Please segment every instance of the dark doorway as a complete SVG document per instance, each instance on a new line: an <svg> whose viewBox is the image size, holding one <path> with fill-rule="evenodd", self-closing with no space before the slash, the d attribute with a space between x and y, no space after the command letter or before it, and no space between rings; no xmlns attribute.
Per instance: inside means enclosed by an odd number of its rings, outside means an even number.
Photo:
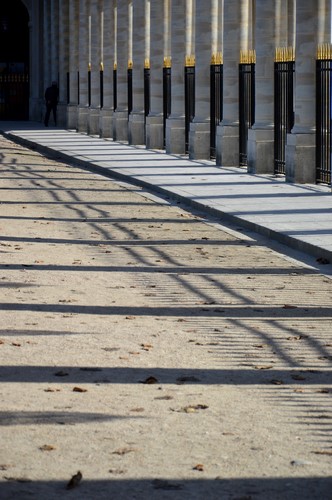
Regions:
<svg viewBox="0 0 332 500"><path fill-rule="evenodd" d="M0 120L28 120L29 112L29 29L28 25L29 21L29 16L26 8L21 0L12 0L9 2L0 2Z"/></svg>

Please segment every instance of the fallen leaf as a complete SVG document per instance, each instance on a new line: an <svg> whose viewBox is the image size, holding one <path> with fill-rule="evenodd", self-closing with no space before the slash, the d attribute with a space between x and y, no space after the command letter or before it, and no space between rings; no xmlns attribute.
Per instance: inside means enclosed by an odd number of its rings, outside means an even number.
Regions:
<svg viewBox="0 0 332 500"><path fill-rule="evenodd" d="M158 400L170 400L174 399L174 397L169 395L165 395L165 396L156 397L153 399Z"/></svg>
<svg viewBox="0 0 332 500"><path fill-rule="evenodd" d="M118 475L126 473L126 470L122 469L109 469L109 473L114 474L118 474Z"/></svg>
<svg viewBox="0 0 332 500"><path fill-rule="evenodd" d="M144 381L140 381L141 383L146 384L154 384L158 383L158 379L157 378L153 376L151 376L147 377Z"/></svg>
<svg viewBox="0 0 332 500"><path fill-rule="evenodd" d="M11 344L12 346L21 347L21 343L16 342L12 342Z"/></svg>
<svg viewBox="0 0 332 500"><path fill-rule="evenodd" d="M123 447L125 448L120 448L112 452L112 454L115 454L121 456L137 451L137 449L132 447Z"/></svg>
<svg viewBox="0 0 332 500"><path fill-rule="evenodd" d="M272 384L277 385L281 385L285 383L281 380L277 379L273 379L269 382Z"/></svg>
<svg viewBox="0 0 332 500"><path fill-rule="evenodd" d="M54 374L55 376L60 377L68 376L69 374L68 372L61 370L59 371Z"/></svg>
<svg viewBox="0 0 332 500"><path fill-rule="evenodd" d="M282 307L285 309L293 309L297 308L297 306L289 304L286 304Z"/></svg>
<svg viewBox="0 0 332 500"><path fill-rule="evenodd" d="M68 483L66 487L66 489L72 489L78 486L82 479L82 474L79 470L77 473L78 474L73 475L69 482Z"/></svg>
<svg viewBox="0 0 332 500"><path fill-rule="evenodd" d="M131 412L143 412L146 410L142 407L138 407L130 409Z"/></svg>
<svg viewBox="0 0 332 500"><path fill-rule="evenodd" d="M51 388L44 389L44 392L59 392L62 390L60 389L56 389L58 388L54 389L52 388Z"/></svg>
<svg viewBox="0 0 332 500"><path fill-rule="evenodd" d="M179 410L180 412L189 413L194 413L198 411L199 410L204 410L208 408L208 406L207 405L199 404L197 405L189 405L184 407Z"/></svg>
<svg viewBox="0 0 332 500"><path fill-rule="evenodd" d="M202 471L204 471L204 465L202 464L196 464L193 468L193 470Z"/></svg>
<svg viewBox="0 0 332 500"><path fill-rule="evenodd" d="M317 451L312 451L312 453L319 455L325 455L332 456L332 450L315 450Z"/></svg>
<svg viewBox="0 0 332 500"><path fill-rule="evenodd" d="M258 365L254 367L257 370L266 370L271 369L274 367L271 365Z"/></svg>
<svg viewBox="0 0 332 500"><path fill-rule="evenodd" d="M44 445L38 448L42 451L52 451L56 449L54 446L45 444L46 445Z"/></svg>
<svg viewBox="0 0 332 500"><path fill-rule="evenodd" d="M301 381L306 380L306 379L307 378L302 375L295 374L291 375L291 377L294 381L295 380Z"/></svg>
<svg viewBox="0 0 332 500"><path fill-rule="evenodd" d="M79 387L78 388L77 386L73 388L73 392L76 392L83 393L87 392L87 389L86 389Z"/></svg>

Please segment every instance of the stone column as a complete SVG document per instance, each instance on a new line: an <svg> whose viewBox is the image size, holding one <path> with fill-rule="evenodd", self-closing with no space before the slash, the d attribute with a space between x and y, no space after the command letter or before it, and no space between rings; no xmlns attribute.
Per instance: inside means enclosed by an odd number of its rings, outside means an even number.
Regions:
<svg viewBox="0 0 332 500"><path fill-rule="evenodd" d="M100 76L101 50L100 46L101 42L101 17L100 0L90 0L90 4L89 15L91 23L91 27L90 42L91 46L89 52L90 56L89 63L91 70L91 104L89 108L88 124L87 131L89 135L99 135L100 105Z"/></svg>
<svg viewBox="0 0 332 500"><path fill-rule="evenodd" d="M185 154L185 113L184 90L184 67L186 51L186 25L185 21L186 17L186 0L171 1L171 44L172 80L171 114L166 123L166 152L173 154Z"/></svg>
<svg viewBox="0 0 332 500"><path fill-rule="evenodd" d="M243 19L243 3L247 0L235 0L231 2L225 2L224 9L224 31L223 58L224 62L223 67L223 119L221 123L217 128L216 147L216 162L218 165L231 166L239 166L239 64L239 60L241 45L242 21L245 26L246 18Z"/></svg>
<svg viewBox="0 0 332 500"><path fill-rule="evenodd" d="M100 133L101 137L112 137L113 97L113 73L114 51L114 9L113 0L104 0L102 9L103 15L103 20L101 28L103 32L101 44L102 50L102 57L104 80L104 98L103 107L101 111L100 124Z"/></svg>
<svg viewBox="0 0 332 500"><path fill-rule="evenodd" d="M287 135L286 156L286 180L291 182L304 183L314 183L316 178L315 171L315 152L316 142L315 131L316 127L315 116L316 85L315 80L317 43L329 43L331 39L331 10L330 3L323 0L306 0L306 2L298 2L296 12L296 46L295 69L296 73L295 84L295 123L291 133Z"/></svg>
<svg viewBox="0 0 332 500"><path fill-rule="evenodd" d="M274 63L275 41L275 0L257 0L256 5L256 32L255 41L256 49L255 82L256 91L255 94L255 122L252 128L248 132L248 171L252 173L274 173Z"/></svg>
<svg viewBox="0 0 332 500"><path fill-rule="evenodd" d="M88 57L89 53L88 40L88 24L89 20L88 5L88 0L80 0L79 5L79 96L78 119L78 131L83 132L87 132L88 120Z"/></svg>
<svg viewBox="0 0 332 500"><path fill-rule="evenodd" d="M30 58L30 66L29 70L30 86L29 115L30 120L37 121L43 121L45 109L44 96L45 91L43 77L45 70L45 49L40 42L40 29L43 25L44 19L44 2L33 2L29 10L30 16L29 30L30 40L30 52L32 55Z"/></svg>
<svg viewBox="0 0 332 500"><path fill-rule="evenodd" d="M144 107L144 69L145 47L145 40L146 10L145 8L146 0L133 0L133 67L132 71L133 81L133 109L129 116L128 129L128 140L129 144L144 144L144 128L145 124Z"/></svg>
<svg viewBox="0 0 332 500"><path fill-rule="evenodd" d="M150 108L150 112L146 120L146 144L147 148L156 149L162 149L164 140L163 135L163 71L164 49L165 24L168 20L168 2L161 0L151 0L151 35L150 42L151 46L150 63L150 89L151 95Z"/></svg>
<svg viewBox="0 0 332 500"><path fill-rule="evenodd" d="M43 61L44 71L43 78L43 96L46 89L51 83L52 79L52 54L49 48L52 44L51 31L51 8L52 4L48 0L44 0L43 7L44 5L43 18L43 48L44 46Z"/></svg>
<svg viewBox="0 0 332 500"><path fill-rule="evenodd" d="M79 10L79 0L70 0L69 5L69 17L70 21L69 38L69 103L67 107L67 127L70 129L77 129L78 103L78 70L79 72L78 56L79 22L78 24Z"/></svg>
<svg viewBox="0 0 332 500"><path fill-rule="evenodd" d="M51 13L50 11L51 19L51 44L50 48L51 58L51 80L58 82L59 78L59 0L51 0Z"/></svg>
<svg viewBox="0 0 332 500"><path fill-rule="evenodd" d="M195 117L193 121L190 125L189 140L189 158L194 159L210 159L210 68L212 52L212 21L218 20L218 2L214 0L206 0L205 2L196 2L196 28L195 57L196 61L195 70Z"/></svg>
<svg viewBox="0 0 332 500"><path fill-rule="evenodd" d="M57 117L58 125L62 127L67 127L67 73L69 70L69 7L67 0L59 0L59 70L59 101Z"/></svg>
<svg viewBox="0 0 332 500"><path fill-rule="evenodd" d="M117 28L116 32L117 42L117 57L116 61L117 73L117 108L114 112L113 119L113 136L114 140L124 141L128 141L128 94L127 77L129 49L128 43L129 33L129 5L131 4L131 0L117 0Z"/></svg>

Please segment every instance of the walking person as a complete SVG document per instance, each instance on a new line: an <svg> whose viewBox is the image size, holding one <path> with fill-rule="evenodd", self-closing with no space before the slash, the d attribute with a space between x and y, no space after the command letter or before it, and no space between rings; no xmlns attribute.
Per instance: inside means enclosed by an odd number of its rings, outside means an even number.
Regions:
<svg viewBox="0 0 332 500"><path fill-rule="evenodd" d="M45 92L46 112L45 116L44 123L46 127L48 126L51 112L53 112L54 123L56 127L57 121L57 107L58 103L59 91L58 86L56 81L53 81L51 86L47 88Z"/></svg>

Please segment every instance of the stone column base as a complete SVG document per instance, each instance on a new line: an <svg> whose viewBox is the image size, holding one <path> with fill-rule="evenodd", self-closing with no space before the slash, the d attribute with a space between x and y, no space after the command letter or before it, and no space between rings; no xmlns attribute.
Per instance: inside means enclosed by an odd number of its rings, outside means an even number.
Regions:
<svg viewBox="0 0 332 500"><path fill-rule="evenodd" d="M316 183L316 161L315 157L316 153L316 138L315 133L305 133L301 134L287 134L286 155L286 166L285 170L286 174L286 181L296 183Z"/></svg>
<svg viewBox="0 0 332 500"><path fill-rule="evenodd" d="M128 143L132 145L141 145L145 144L145 118L143 112L133 112L129 114L128 127Z"/></svg>
<svg viewBox="0 0 332 500"><path fill-rule="evenodd" d="M195 120L190 124L189 137L189 159L210 159L210 122L195 122Z"/></svg>
<svg viewBox="0 0 332 500"><path fill-rule="evenodd" d="M175 118L168 118L166 121L166 152L169 154L185 154L185 117L177 117Z"/></svg>
<svg viewBox="0 0 332 500"><path fill-rule="evenodd" d="M87 133L88 123L88 118L89 108L87 107L79 107L78 110L78 120L77 124L78 132Z"/></svg>
<svg viewBox="0 0 332 500"><path fill-rule="evenodd" d="M164 149L163 122L163 115L157 114L159 115L150 115L146 117L146 145L147 149Z"/></svg>
<svg viewBox="0 0 332 500"><path fill-rule="evenodd" d="M222 124L217 126L216 137L216 164L226 166L239 166L239 124L226 125Z"/></svg>
<svg viewBox="0 0 332 500"><path fill-rule="evenodd" d="M116 141L128 141L128 111L121 111L115 110L113 116L113 139Z"/></svg>
<svg viewBox="0 0 332 500"><path fill-rule="evenodd" d="M31 121L42 122L44 121L45 113L46 112L45 101L39 98L30 98L29 101L29 118Z"/></svg>
<svg viewBox="0 0 332 500"><path fill-rule="evenodd" d="M88 122L87 133L90 135L100 135L99 123L100 119L100 108L91 108L89 109L88 118Z"/></svg>
<svg viewBox="0 0 332 500"><path fill-rule="evenodd" d="M112 125L113 117L113 112L111 109L103 108L100 113L99 124L99 133L101 138L111 138L113 135L113 129Z"/></svg>
<svg viewBox="0 0 332 500"><path fill-rule="evenodd" d="M66 128L67 126L67 105L63 103L59 103L58 107L57 108L57 126L61 127L62 128ZM51 121L53 117L51 113L50 121Z"/></svg>
<svg viewBox="0 0 332 500"><path fill-rule="evenodd" d="M258 129L253 128L248 130L248 172L254 174L274 174L274 131L272 128L266 129Z"/></svg>
<svg viewBox="0 0 332 500"><path fill-rule="evenodd" d="M70 105L70 103L67 107L67 128L73 130L77 130L78 112L78 110L77 105Z"/></svg>

